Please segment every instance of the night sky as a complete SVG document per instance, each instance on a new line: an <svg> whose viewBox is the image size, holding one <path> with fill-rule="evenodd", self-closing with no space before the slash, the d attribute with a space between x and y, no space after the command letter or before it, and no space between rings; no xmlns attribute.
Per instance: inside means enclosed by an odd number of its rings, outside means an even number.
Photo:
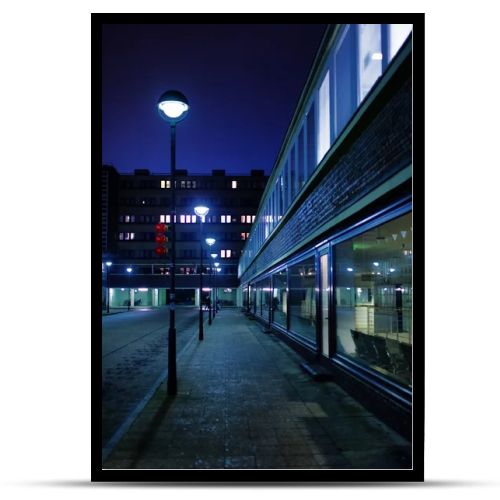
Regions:
<svg viewBox="0 0 500 500"><path fill-rule="evenodd" d="M225 169L228 174L248 174L251 169L264 169L268 174L273 166L326 26L322 24L229 24L121 25L103 26L102 69L102 162L114 165L119 172L126 173L138 168L147 168L153 173L170 173L169 125L159 117L156 108L157 99L166 90L175 89L185 94L190 104L189 115L177 126L177 169L187 169L189 173L211 173L211 169Z"/></svg>

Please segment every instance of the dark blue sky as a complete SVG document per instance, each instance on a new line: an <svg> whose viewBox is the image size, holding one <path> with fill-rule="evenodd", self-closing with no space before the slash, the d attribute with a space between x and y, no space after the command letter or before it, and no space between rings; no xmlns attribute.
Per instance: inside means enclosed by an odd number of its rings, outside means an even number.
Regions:
<svg viewBox="0 0 500 500"><path fill-rule="evenodd" d="M177 126L177 168L186 169L191 173L210 173L212 169L225 169L227 173L246 174L252 169L260 168L270 173L325 29L325 24L200 24L116 25L103 26L102 71L102 91L103 163L112 163L119 172L131 172L137 168L146 168L155 173L170 173L169 125L160 118L156 110L157 99L165 90L174 89L184 92L190 103L190 114Z"/></svg>

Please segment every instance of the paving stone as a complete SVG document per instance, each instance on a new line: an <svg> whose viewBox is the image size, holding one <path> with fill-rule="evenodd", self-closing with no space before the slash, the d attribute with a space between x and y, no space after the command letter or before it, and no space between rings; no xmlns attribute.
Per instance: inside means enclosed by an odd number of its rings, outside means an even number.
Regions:
<svg viewBox="0 0 500 500"><path fill-rule="evenodd" d="M285 469L289 467L284 457L278 454L273 455L257 455L256 460L256 467L260 469Z"/></svg>
<svg viewBox="0 0 500 500"><path fill-rule="evenodd" d="M166 384L162 385L107 461L108 467L159 468L173 469L210 468L242 469L251 468L371 468L406 467L411 461L411 444L383 424L333 382L314 383L300 368L301 357L286 345L263 334L258 324L247 322L238 311L227 309L207 329L204 343L194 343L186 349L177 364L182 377L179 381L179 393L174 399L166 396Z"/></svg>
<svg viewBox="0 0 500 500"><path fill-rule="evenodd" d="M227 468L245 469L246 468L256 468L255 456L226 456L225 459L225 463L224 467Z"/></svg>

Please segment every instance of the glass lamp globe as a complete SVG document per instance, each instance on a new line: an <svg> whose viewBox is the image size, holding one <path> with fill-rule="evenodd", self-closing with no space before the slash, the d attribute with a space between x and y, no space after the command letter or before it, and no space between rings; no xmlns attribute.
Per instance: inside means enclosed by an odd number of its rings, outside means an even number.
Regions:
<svg viewBox="0 0 500 500"><path fill-rule="evenodd" d="M160 116L165 120L173 124L178 122L185 118L189 109L189 104L187 99L181 92L174 90L169 90L162 94L159 99L157 105Z"/></svg>

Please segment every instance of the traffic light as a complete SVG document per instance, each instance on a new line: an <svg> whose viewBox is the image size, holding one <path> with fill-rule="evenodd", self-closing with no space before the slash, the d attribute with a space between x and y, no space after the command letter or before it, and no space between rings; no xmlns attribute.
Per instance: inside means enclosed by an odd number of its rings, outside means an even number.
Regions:
<svg viewBox="0 0 500 500"><path fill-rule="evenodd" d="M168 251L165 245L169 241L165 234L168 228L166 224L162 223L157 223L155 227L156 234L155 239L156 244L155 253L158 257L165 256L168 252Z"/></svg>

